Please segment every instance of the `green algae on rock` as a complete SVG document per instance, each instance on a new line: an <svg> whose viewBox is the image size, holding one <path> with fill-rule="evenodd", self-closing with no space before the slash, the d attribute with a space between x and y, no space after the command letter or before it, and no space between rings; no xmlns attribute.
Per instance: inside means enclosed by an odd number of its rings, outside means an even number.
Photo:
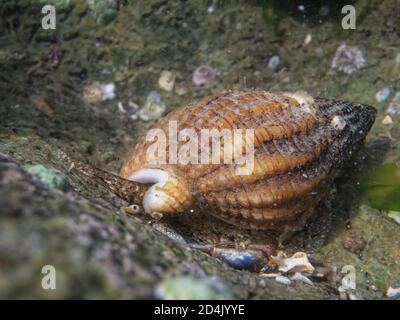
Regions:
<svg viewBox="0 0 400 320"><path fill-rule="evenodd" d="M378 209L400 211L400 169L399 165L395 163L384 164L376 168L368 175L362 179L361 187L363 194L371 207Z"/></svg>
<svg viewBox="0 0 400 320"><path fill-rule="evenodd" d="M40 182L44 185L48 187L62 190L66 190L68 188L68 184L66 180L65 175L60 171L54 168L46 166L40 164L35 165L30 165L26 166L26 170L33 175L39 178Z"/></svg>
<svg viewBox="0 0 400 320"><path fill-rule="evenodd" d="M233 299L234 297L231 291L218 279L210 277L177 276L177 277L169 278L160 283L155 293L158 298L166 300L226 300Z"/></svg>

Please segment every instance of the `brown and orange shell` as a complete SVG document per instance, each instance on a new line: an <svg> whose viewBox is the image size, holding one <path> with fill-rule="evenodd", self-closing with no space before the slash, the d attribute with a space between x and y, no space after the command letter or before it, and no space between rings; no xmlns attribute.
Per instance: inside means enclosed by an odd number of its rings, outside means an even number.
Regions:
<svg viewBox="0 0 400 320"><path fill-rule="evenodd" d="M304 92L288 93L282 92L276 93L259 90L240 92L231 92L206 98L174 110L159 121L155 126L165 132L168 142L169 124L176 120L178 132L187 128L194 129L198 134L203 129L254 129L254 166L252 172L247 175L234 174L238 164L234 162L230 164L190 164L152 164L148 157L148 150L151 144L144 136L139 140L120 172L121 177L140 182L155 183L144 196L143 205L146 213L163 215L172 214L190 214L192 208L199 208L227 222L244 228L277 229L293 224L304 223L318 203L324 198L331 188L333 180L338 174L344 163L350 159L354 151L360 147L375 119L375 109L366 105L321 98L314 98ZM167 159L172 158L167 143ZM178 148L186 142L180 140ZM155 174L157 179L148 178Z"/></svg>

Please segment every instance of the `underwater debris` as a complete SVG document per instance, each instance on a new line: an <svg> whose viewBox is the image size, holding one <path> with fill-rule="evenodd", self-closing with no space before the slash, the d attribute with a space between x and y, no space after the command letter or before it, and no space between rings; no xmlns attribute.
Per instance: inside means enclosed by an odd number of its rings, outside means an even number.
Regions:
<svg viewBox="0 0 400 320"><path fill-rule="evenodd" d="M218 250L213 254L226 263L232 267L239 270L245 270L258 269L261 264L265 261L265 257L263 256L261 252L252 250L240 250L232 249Z"/></svg>
<svg viewBox="0 0 400 320"><path fill-rule="evenodd" d="M398 211L389 211L388 214L389 217L393 219L396 223L400 224L400 212Z"/></svg>
<svg viewBox="0 0 400 320"><path fill-rule="evenodd" d="M272 70L273 71L275 71L279 65L280 63L280 57L278 55L274 55L276 56L273 56L269 59L268 64L268 68Z"/></svg>
<svg viewBox="0 0 400 320"><path fill-rule="evenodd" d="M382 124L389 125L389 124L393 124L393 122L392 118L388 115L382 120Z"/></svg>
<svg viewBox="0 0 400 320"><path fill-rule="evenodd" d="M34 95L30 97L30 101L33 106L37 109L45 113L47 116L52 117L55 115L54 109L48 104L44 98L44 97L36 95Z"/></svg>
<svg viewBox="0 0 400 320"><path fill-rule="evenodd" d="M128 118L132 120L137 120L138 118L138 112L140 108L137 104L131 101L128 102L128 107L125 107L121 101L119 101L117 105L118 109L118 111L122 114L127 115Z"/></svg>
<svg viewBox="0 0 400 320"><path fill-rule="evenodd" d="M308 33L305 38L303 43L305 46L309 44L310 42L311 44L312 39L312 35L309 33Z"/></svg>
<svg viewBox="0 0 400 320"><path fill-rule="evenodd" d="M311 276L314 278L321 280L327 280L333 283L336 277L337 270L336 267L324 266L317 266Z"/></svg>
<svg viewBox="0 0 400 320"><path fill-rule="evenodd" d="M292 276L290 278L291 281L295 281L305 283L311 286L315 285L314 284L309 278L305 276L301 273L299 272L297 272Z"/></svg>
<svg viewBox="0 0 400 320"><path fill-rule="evenodd" d="M156 298L166 300L208 300L212 300L233 299L234 297L233 293L218 278L205 276L201 277L196 277L188 275L184 275L165 279L156 287L155 294Z"/></svg>
<svg viewBox="0 0 400 320"><path fill-rule="evenodd" d="M340 273L344 275L342 279L341 280L341 284L338 288L340 299L345 300L349 299L352 300L357 300L358 298L355 293L356 287L356 271L354 266L352 265L346 265L344 266L343 266Z"/></svg>
<svg viewBox="0 0 400 320"><path fill-rule="evenodd" d="M390 88L386 87L377 92L375 96L377 102L380 103L384 102L390 95L391 91Z"/></svg>
<svg viewBox="0 0 400 320"><path fill-rule="evenodd" d="M221 245L217 246L201 244L191 244L190 246L191 248L199 250L219 259L225 263L233 268L240 270L246 270L257 271L263 269L266 265L268 261L269 252L269 248L265 246L260 247L258 246L252 248L250 247L233 247Z"/></svg>
<svg viewBox="0 0 400 320"><path fill-rule="evenodd" d="M261 273L260 276L266 278L272 278L277 282L281 284L287 285L291 285L293 281L294 282L301 282L309 285L312 286L314 285L312 281L301 273L300 272L296 272L291 276L287 276L283 275L280 273Z"/></svg>
<svg viewBox="0 0 400 320"><path fill-rule="evenodd" d="M147 97L145 104L143 108L139 110L138 114L140 118L144 121L150 121L159 119L162 116L166 109L166 107L165 103L161 100L161 96L160 95L157 91L154 90L150 92L150 93Z"/></svg>
<svg viewBox="0 0 400 320"><path fill-rule="evenodd" d="M282 275L279 273L263 273L259 276L266 278L272 278L277 282L281 284L288 285L292 284L291 283L291 280L287 277Z"/></svg>
<svg viewBox="0 0 400 320"><path fill-rule="evenodd" d="M102 99L103 101L110 100L114 99L116 95L115 92L116 87L114 83L106 83L108 84L103 84L101 85L102 95Z"/></svg>
<svg viewBox="0 0 400 320"><path fill-rule="evenodd" d="M314 267L312 265L309 261L306 253L302 252L297 252L290 257L288 259L286 255L283 251L279 251L276 256L271 256L269 264L271 266L277 265L279 271L286 273L289 272L289 273L298 272L311 273L314 271Z"/></svg>
<svg viewBox="0 0 400 320"><path fill-rule="evenodd" d="M116 95L115 92L116 87L114 83L110 83L102 84L96 81L92 82L90 82L83 87L83 92L82 97L85 102L92 105L98 103L102 101L110 100L114 99Z"/></svg>
<svg viewBox="0 0 400 320"><path fill-rule="evenodd" d="M396 62L396 66L399 66L400 64L400 54L399 52L396 56L395 60Z"/></svg>
<svg viewBox="0 0 400 320"><path fill-rule="evenodd" d="M99 82L95 81L85 85L84 84L82 97L84 101L88 104L93 105L91 104L96 104L102 101L103 94L101 85Z"/></svg>
<svg viewBox="0 0 400 320"><path fill-rule="evenodd" d="M331 68L336 69L343 72L347 74L351 74L355 72L366 65L366 59L363 50L356 46L349 46L345 44L341 44L338 48L336 52L332 61Z"/></svg>
<svg viewBox="0 0 400 320"><path fill-rule="evenodd" d="M400 288L395 288L389 287L387 290L386 295L387 297L392 298L396 298L396 299L400 298Z"/></svg>
<svg viewBox="0 0 400 320"><path fill-rule="evenodd" d="M195 69L193 73L192 78L192 82L197 86L203 86L208 84L213 81L216 75L216 71L212 68L206 65L202 65Z"/></svg>
<svg viewBox="0 0 400 320"><path fill-rule="evenodd" d="M175 73L165 70L163 71L162 71L158 80L158 84L160 88L166 91L172 91L174 87L176 77Z"/></svg>
<svg viewBox="0 0 400 320"><path fill-rule="evenodd" d="M390 103L388 107L387 112L393 114L400 114L400 90L398 93L397 91L394 97Z"/></svg>

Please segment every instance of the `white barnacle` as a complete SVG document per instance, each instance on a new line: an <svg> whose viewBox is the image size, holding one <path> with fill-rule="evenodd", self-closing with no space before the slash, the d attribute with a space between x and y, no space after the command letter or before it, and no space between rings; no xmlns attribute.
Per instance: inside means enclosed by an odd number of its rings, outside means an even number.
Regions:
<svg viewBox="0 0 400 320"><path fill-rule="evenodd" d="M337 115L333 117L330 124L336 130L343 130L343 129L346 125L346 121L341 116Z"/></svg>
<svg viewBox="0 0 400 320"><path fill-rule="evenodd" d="M315 110L313 106L314 102L314 98L311 95L304 91L297 91L293 93L288 92L283 94L286 96L296 100L300 106L300 108L301 112L305 113L309 113L313 115L315 115Z"/></svg>
<svg viewBox="0 0 400 320"><path fill-rule="evenodd" d="M347 74L351 74L355 72L366 65L366 59L363 50L356 46L351 46L343 44L338 47L331 64L331 69L336 69L343 72Z"/></svg>

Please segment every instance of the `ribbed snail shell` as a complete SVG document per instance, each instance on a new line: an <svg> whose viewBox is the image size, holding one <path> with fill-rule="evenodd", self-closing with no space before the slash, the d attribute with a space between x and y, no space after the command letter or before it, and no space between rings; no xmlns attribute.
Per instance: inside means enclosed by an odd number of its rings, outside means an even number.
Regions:
<svg viewBox="0 0 400 320"><path fill-rule="evenodd" d="M143 136L136 145L131 156L122 167L120 175L133 181L156 183L144 196L143 205L146 212L152 214L190 214L190 209L196 206L225 221L246 228L269 229L281 228L305 219L327 193L344 162L350 159L353 152L359 147L373 124L376 112L374 108L365 105L320 98L313 98L304 92L288 93L276 93L258 90L242 92L232 92L205 98L200 101L176 109L158 122L154 127L163 129L168 138L168 128L170 121L177 121L177 131L187 128L193 128L197 133L202 129L254 129L254 168L250 175L235 175L236 164L172 164L150 165L146 155L150 144ZM178 147L185 142L178 142Z"/></svg>

